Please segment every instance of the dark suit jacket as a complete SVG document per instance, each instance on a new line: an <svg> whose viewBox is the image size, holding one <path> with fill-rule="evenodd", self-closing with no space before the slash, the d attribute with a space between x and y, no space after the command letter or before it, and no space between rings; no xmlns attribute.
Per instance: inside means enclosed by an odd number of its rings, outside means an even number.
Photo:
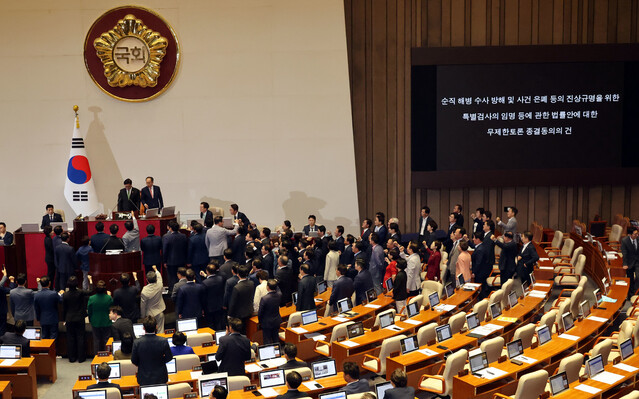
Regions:
<svg viewBox="0 0 639 399"><path fill-rule="evenodd" d="M63 318L65 322L84 322L87 315L87 305L88 297L92 294L90 290L85 290L75 289L66 291L63 295Z"/></svg>
<svg viewBox="0 0 639 399"><path fill-rule="evenodd" d="M62 217L60 214L54 213L53 216L53 220L51 220L50 215L47 214L43 215L41 224L40 228L42 229L46 226L49 226L51 222L63 222Z"/></svg>
<svg viewBox="0 0 639 399"><path fill-rule="evenodd" d="M122 394L121 389L119 384L111 383L107 381L105 382L98 382L94 384L87 386L87 389L92 389L117 388L120 392L120 396L122 399Z"/></svg>
<svg viewBox="0 0 639 399"><path fill-rule="evenodd" d="M275 278L278 282L278 286L282 294L280 306L283 306L287 303L292 301L292 294L294 290L295 284L296 279L290 267L284 267L276 270L275 274Z"/></svg>
<svg viewBox="0 0 639 399"><path fill-rule="evenodd" d="M419 235L421 231L421 227L424 220L425 219L426 220L426 223L424 227L424 234L419 237L424 237L428 235L429 234L427 228L429 220L433 220L432 217L428 216L425 218L423 218L420 216L417 227L417 234ZM421 242L424 239L420 239Z"/></svg>
<svg viewBox="0 0 639 399"><path fill-rule="evenodd" d="M274 291L268 293L261 298L258 311L258 319L262 328L269 328L271 329L278 328L282 322L282 320L279 309L281 299L281 295Z"/></svg>
<svg viewBox="0 0 639 399"><path fill-rule="evenodd" d="M477 246L471 255L472 267L472 273L475 274L475 282L480 282L488 277L492 269L492 265L489 261L489 255L488 250L493 247L488 245L483 242Z"/></svg>
<svg viewBox="0 0 639 399"><path fill-rule="evenodd" d="M295 359L287 361L284 365L283 365L277 368L280 369L286 370L304 367L308 367L308 363L307 363L303 361L299 361Z"/></svg>
<svg viewBox="0 0 639 399"><path fill-rule="evenodd" d="M635 268L639 267L639 237L637 240L637 249L635 249L630 236L625 236L621 241L621 250L623 257L623 265L629 268Z"/></svg>
<svg viewBox="0 0 639 399"><path fill-rule="evenodd" d="M73 248L69 245L64 243L56 247L54 252L56 269L59 273L63 273L69 275L75 272L76 264L75 252Z"/></svg>
<svg viewBox="0 0 639 399"><path fill-rule="evenodd" d="M315 284L315 279L309 275L305 275L298 283L298 300L296 306L296 311L303 311L316 309L316 305L314 299L316 285Z"/></svg>
<svg viewBox="0 0 639 399"><path fill-rule="evenodd" d="M139 282L132 286L122 287L115 290L113 294L113 305L122 307L123 312L123 317L135 322L140 318L140 309L137 297L140 291Z"/></svg>
<svg viewBox="0 0 639 399"><path fill-rule="evenodd" d="M354 257L351 244L343 249L341 254L340 257L340 263L343 264L348 265L353 264L354 260Z"/></svg>
<svg viewBox="0 0 639 399"><path fill-rule="evenodd" d="M232 275L232 268L235 263L236 265L236 261L230 260L225 262L225 263L221 265L218 273L226 280L230 278Z"/></svg>
<svg viewBox="0 0 639 399"><path fill-rule="evenodd" d="M249 279L238 281L238 282L233 289L230 300L228 310L228 315L231 317L235 317L241 319L245 319L249 317L253 314L253 302L255 289L255 285Z"/></svg>
<svg viewBox="0 0 639 399"><path fill-rule="evenodd" d="M232 260L239 264L244 264L245 259L246 241L245 237L242 233L233 239L230 246L232 250L233 255Z"/></svg>
<svg viewBox="0 0 639 399"><path fill-rule="evenodd" d="M208 276L201 282L204 287L205 303L205 310L208 312L212 312L220 310L223 305L225 289L225 279L219 272L214 275Z"/></svg>
<svg viewBox="0 0 639 399"><path fill-rule="evenodd" d="M238 211L235 216L233 216L234 219L238 219L242 220L244 230L245 229L247 229L250 224L250 221L247 216L243 213L239 211Z"/></svg>
<svg viewBox="0 0 639 399"><path fill-rule="evenodd" d="M334 240L337 246L337 250L341 252L339 253L343 253L345 249L345 240L343 236L341 236L334 239Z"/></svg>
<svg viewBox="0 0 639 399"><path fill-rule="evenodd" d="M107 250L120 250L124 251L125 247L123 242L121 238L119 238L116 236L111 235L108 239L105 244L102 248L101 253L106 253Z"/></svg>
<svg viewBox="0 0 639 399"><path fill-rule="evenodd" d="M495 245L499 246L502 250L500 255L499 264L499 270L507 270L511 272L515 272L516 268L515 258L517 254L518 250L517 244L513 241L507 243L503 243L499 241L495 241Z"/></svg>
<svg viewBox="0 0 639 399"><path fill-rule="evenodd" d="M153 185L154 197L152 198L149 188L145 186L141 190L140 195L141 193L141 203L144 204L147 209L163 208L163 200L160 188L161 187Z"/></svg>
<svg viewBox="0 0 639 399"><path fill-rule="evenodd" d="M485 233L483 241L483 244L486 248L488 255L488 261L491 267L495 264L495 253L494 248L495 244L492 239L493 234L492 232L490 233Z"/></svg>
<svg viewBox="0 0 639 399"><path fill-rule="evenodd" d="M30 357L30 343L29 339L18 335L12 332L7 332L0 338L0 342L5 345L21 345L21 351L22 357Z"/></svg>
<svg viewBox="0 0 639 399"><path fill-rule="evenodd" d="M308 236L310 231L310 225L305 225L302 230L304 234L304 235ZM318 232L318 226L320 226L316 224L315 223L313 232Z"/></svg>
<svg viewBox="0 0 639 399"><path fill-rule="evenodd" d="M180 288L177 293L177 313L183 318L194 318L202 316L202 311L205 305L205 287L201 284L193 282L188 282Z"/></svg>
<svg viewBox="0 0 639 399"><path fill-rule="evenodd" d="M226 280L225 284L224 295L223 303L225 308L229 309L228 308L233 291L233 289L238 282L240 278L236 275L233 276Z"/></svg>
<svg viewBox="0 0 639 399"><path fill-rule="evenodd" d="M188 248L188 239L185 235L178 232L173 232L171 231L164 235L162 239L164 260L167 265L172 265L183 266L187 264Z"/></svg>
<svg viewBox="0 0 639 399"><path fill-rule="evenodd" d="M111 330L112 332L113 341L117 341L122 339L124 333L128 332L133 337L135 337L133 329L133 325L132 321L123 317L121 317L114 322L113 322Z"/></svg>
<svg viewBox="0 0 639 399"><path fill-rule="evenodd" d="M137 376L137 381L139 385L165 384L168 380L168 375L166 367L160 367L174 358L167 340L154 334L146 334L134 341L131 359L132 363L138 367Z"/></svg>
<svg viewBox="0 0 639 399"><path fill-rule="evenodd" d="M262 256L262 269L266 270L269 274L269 278L273 278L274 276L274 256L271 251L264 256Z"/></svg>
<svg viewBox="0 0 639 399"><path fill-rule="evenodd" d="M147 266L151 266L156 265L159 269L162 262L162 239L158 236L154 235L150 235L141 239L140 246L141 250L143 253L143 264Z"/></svg>
<svg viewBox="0 0 639 399"><path fill-rule="evenodd" d="M207 223L208 221L209 223L208 224L212 224L213 222L213 215L211 211L209 210L208 210L204 213L200 212L200 218L202 218L204 223L203 223L206 227Z"/></svg>
<svg viewBox="0 0 639 399"><path fill-rule="evenodd" d="M130 196L131 197L127 197L127 193L126 188L123 188L119 191L117 203L117 207L118 211L128 212L129 211L135 211L139 210L140 206L140 190L132 186Z"/></svg>
<svg viewBox="0 0 639 399"><path fill-rule="evenodd" d="M362 234L361 239L365 246L366 247L370 246L369 237L374 227L370 226L372 227L369 228Z"/></svg>
<svg viewBox="0 0 639 399"><path fill-rule="evenodd" d="M332 290L329 301L329 305L333 306L336 310L335 304L341 299L346 298L350 298L354 292L353 281L349 278L345 276L341 276L334 282Z"/></svg>
<svg viewBox="0 0 639 399"><path fill-rule="evenodd" d="M415 388L406 386L408 387L397 387L389 389L385 391L384 399L413 399L415 396Z"/></svg>
<svg viewBox="0 0 639 399"><path fill-rule="evenodd" d="M43 288L42 290L35 293L34 298L34 305L36 314L36 318L40 323L42 325L57 325L59 321L58 312L58 304L62 302L62 296L48 288Z"/></svg>
<svg viewBox="0 0 639 399"><path fill-rule="evenodd" d="M109 238L109 235L103 232L98 232L90 237L91 245L92 248L95 253L100 253L103 247Z"/></svg>
<svg viewBox="0 0 639 399"><path fill-rule="evenodd" d="M366 299L366 291L374 287L374 286L371 274L368 269L364 269L357 274L354 279L353 283L353 287L356 293L356 305L362 304Z"/></svg>
<svg viewBox="0 0 639 399"><path fill-rule="evenodd" d="M347 384L343 389L346 393L347 395L367 392L371 390L367 381L367 380L363 378L350 384Z"/></svg>
<svg viewBox="0 0 639 399"><path fill-rule="evenodd" d="M5 284L9 276L3 276L0 282L0 317L6 317L8 310L7 296L10 292L11 289L16 287L17 285L15 282L10 284L9 287L5 287Z"/></svg>
<svg viewBox="0 0 639 399"><path fill-rule="evenodd" d="M50 236L46 236L44 237L45 257L45 262L48 264L54 264L55 260L54 259L54 251L52 238Z"/></svg>
<svg viewBox="0 0 639 399"><path fill-rule="evenodd" d="M386 226L382 225L377 232L378 236L378 244L385 246L388 234L388 230L387 230ZM373 225L372 229L375 230L375 228Z"/></svg>
<svg viewBox="0 0 639 399"><path fill-rule="evenodd" d="M539 259L539 257L534 245L531 241L524 251L520 251L520 255L522 259L520 261L526 268L529 272L532 272L534 264L536 264Z"/></svg>
<svg viewBox="0 0 639 399"><path fill-rule="evenodd" d="M208 249L205 242L206 233L196 234L189 236L188 255L188 263L192 265L207 265L209 260L209 254Z"/></svg>
<svg viewBox="0 0 639 399"><path fill-rule="evenodd" d="M297 389L293 389L289 388L287 392L283 394L276 396L276 398L274 399L290 399L305 398L310 396L307 393L303 392L301 392Z"/></svg>
<svg viewBox="0 0 639 399"><path fill-rule="evenodd" d="M6 246L12 245L13 243L14 238L12 233L6 230L5 235L3 239L5 247Z"/></svg>
<svg viewBox="0 0 639 399"><path fill-rule="evenodd" d="M244 362L251 359L251 349L249 339L245 336L235 332L222 337L221 336L216 356L216 360L220 362L219 368L219 372L227 372L229 376L244 376L245 374Z"/></svg>
<svg viewBox="0 0 639 399"><path fill-rule="evenodd" d="M461 227L464 227L464 217L461 213L457 213L457 220L456 224Z"/></svg>

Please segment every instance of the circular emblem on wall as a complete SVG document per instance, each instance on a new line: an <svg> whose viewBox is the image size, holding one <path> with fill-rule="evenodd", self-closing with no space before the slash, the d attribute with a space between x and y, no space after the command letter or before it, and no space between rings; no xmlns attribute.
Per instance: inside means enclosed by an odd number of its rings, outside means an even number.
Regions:
<svg viewBox="0 0 639 399"><path fill-rule="evenodd" d="M178 72L180 59L180 51L177 36L169 24L160 16L151 10L136 6L125 6L109 10L97 19L88 31L84 45L84 61L90 76L97 86L107 94L119 100L137 102L150 100L162 94L171 84Z"/></svg>

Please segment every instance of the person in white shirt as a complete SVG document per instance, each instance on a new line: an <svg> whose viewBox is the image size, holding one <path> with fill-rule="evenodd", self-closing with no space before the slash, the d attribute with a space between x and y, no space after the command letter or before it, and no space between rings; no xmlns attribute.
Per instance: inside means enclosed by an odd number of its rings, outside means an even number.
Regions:
<svg viewBox="0 0 639 399"><path fill-rule="evenodd" d="M254 296L254 313L257 314L262 297L268 293L267 286L268 277L268 272L264 270L259 270L256 274L260 284L256 286Z"/></svg>
<svg viewBox="0 0 639 399"><path fill-rule="evenodd" d="M407 275L407 282L406 287L408 291L408 296L417 296L421 287L421 278L420 274L421 270L421 264L420 257L418 253L418 243L412 242L408 244L405 254L403 247L400 247L400 256L407 261L406 273Z"/></svg>

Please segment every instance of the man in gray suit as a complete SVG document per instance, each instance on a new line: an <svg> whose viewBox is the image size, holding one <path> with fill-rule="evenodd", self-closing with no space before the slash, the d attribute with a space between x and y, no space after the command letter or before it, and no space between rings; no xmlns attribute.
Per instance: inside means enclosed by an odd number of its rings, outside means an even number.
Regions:
<svg viewBox="0 0 639 399"><path fill-rule="evenodd" d="M457 259L460 253L459 244L461 240L466 233L466 229L462 227L458 227L451 235L451 239L453 243L447 265L447 271L444 283L445 284L452 282L454 283L456 276L456 265Z"/></svg>
<svg viewBox="0 0 639 399"><path fill-rule="evenodd" d="M128 230L124 234L122 238L125 248L125 252L140 251L140 236L138 224L137 219L133 215L133 221L128 220L124 224L125 229Z"/></svg>
<svg viewBox="0 0 639 399"><path fill-rule="evenodd" d="M165 304L162 296L163 286L163 282L161 274L153 264L153 270L146 273L148 285L144 286L141 292L141 296L140 309L142 317L151 316L155 318L157 326L157 330L160 334L164 332L164 316Z"/></svg>
<svg viewBox="0 0 639 399"><path fill-rule="evenodd" d="M387 399L413 399L415 396L415 388L407 386L407 377L406 372L398 368L392 373L391 378L391 382L394 387L385 391L384 398Z"/></svg>
<svg viewBox="0 0 639 399"><path fill-rule="evenodd" d="M345 362L343 365L343 378L347 383L344 389L347 395L362 393L370 391L369 385L366 379L360 379L360 371L357 363L351 362Z"/></svg>
<svg viewBox="0 0 639 399"><path fill-rule="evenodd" d="M498 226L503 228L504 234L507 232L512 232L515 242L519 242L519 238L517 234L517 221L515 217L518 212L517 208L513 207L507 207L507 214L508 220L505 224L498 216L496 219Z"/></svg>
<svg viewBox="0 0 639 399"><path fill-rule="evenodd" d="M221 264L224 263L223 255L225 250L228 246L227 236L234 236L238 230L238 225L235 225L232 231L223 227L223 218L217 215L214 219L214 224L211 228L207 230L205 240L209 253L210 260L217 259Z"/></svg>
<svg viewBox="0 0 639 399"><path fill-rule="evenodd" d="M24 320L28 326L32 326L35 317L34 298L34 291L25 287L27 280L25 273L18 273L16 280L18 287L12 289L10 292L11 312L15 320Z"/></svg>

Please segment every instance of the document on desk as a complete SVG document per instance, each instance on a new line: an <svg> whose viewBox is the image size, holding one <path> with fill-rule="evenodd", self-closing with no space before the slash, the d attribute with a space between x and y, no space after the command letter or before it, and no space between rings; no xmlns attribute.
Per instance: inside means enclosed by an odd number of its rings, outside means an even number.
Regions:
<svg viewBox="0 0 639 399"><path fill-rule="evenodd" d="M601 392L601 390L597 388L588 385L582 384L575 386L575 389L592 394L596 394L600 392Z"/></svg>
<svg viewBox="0 0 639 399"><path fill-rule="evenodd" d="M496 325L494 324L489 323L482 326L477 327L469 332L471 333L471 334L479 336L486 336L498 330L504 329L503 328L503 326Z"/></svg>
<svg viewBox="0 0 639 399"><path fill-rule="evenodd" d="M544 270L554 270L554 267L548 266L539 266L539 269Z"/></svg>
<svg viewBox="0 0 639 399"><path fill-rule="evenodd" d="M617 368L624 371L634 373L638 371L639 371L639 368L634 367L623 363L619 363L615 365L612 366L615 368Z"/></svg>
<svg viewBox="0 0 639 399"><path fill-rule="evenodd" d="M269 398L278 396L278 393L272 388L263 388L258 390L262 396Z"/></svg>
<svg viewBox="0 0 639 399"><path fill-rule="evenodd" d="M603 318L591 315L586 318L587 320L591 320L597 322L604 323L608 321L608 319Z"/></svg>
<svg viewBox="0 0 639 399"><path fill-rule="evenodd" d="M474 373L478 374L481 378L490 379L498 378L504 375L509 374L507 372L493 367L489 367Z"/></svg>
<svg viewBox="0 0 639 399"><path fill-rule="evenodd" d="M473 289L481 287L481 284L477 283L472 283L468 282L466 283L465 283L463 287L469 289Z"/></svg>
<svg viewBox="0 0 639 399"><path fill-rule="evenodd" d="M312 339L315 341L321 340L325 340L326 338L326 336L316 332L315 333L311 333L303 335L308 339Z"/></svg>
<svg viewBox="0 0 639 399"><path fill-rule="evenodd" d="M287 362L287 361L285 357L281 357L277 358L271 359L264 361L259 362L263 364L264 364L269 368L273 368L281 366Z"/></svg>
<svg viewBox="0 0 639 399"><path fill-rule="evenodd" d="M303 384L305 387L312 391L313 390L315 390L323 388L323 386L317 382L315 381L304 381Z"/></svg>
<svg viewBox="0 0 639 399"><path fill-rule="evenodd" d="M323 302L323 299L319 298L314 298L314 301L317 303Z"/></svg>
<svg viewBox="0 0 639 399"><path fill-rule="evenodd" d="M514 317L512 317L500 316L496 318L496 320L508 323L513 323L517 322L518 319Z"/></svg>
<svg viewBox="0 0 639 399"><path fill-rule="evenodd" d="M628 285L626 281L620 280L616 280L615 283L615 285L626 286Z"/></svg>
<svg viewBox="0 0 639 399"><path fill-rule="evenodd" d="M614 384L620 380L624 378L624 376L617 374L605 371L604 371L591 378L593 379L592 380L600 382L611 385Z"/></svg>
<svg viewBox="0 0 639 399"><path fill-rule="evenodd" d="M579 336L572 335L564 333L560 335L557 337L570 340L575 341L579 340Z"/></svg>
<svg viewBox="0 0 639 399"><path fill-rule="evenodd" d="M339 322L346 322L350 320L347 318L341 317L337 316L339 317L334 317L331 319Z"/></svg>
<svg viewBox="0 0 639 399"><path fill-rule="evenodd" d="M520 355L515 357L514 356L513 360L518 360L524 363L531 364L537 362L537 359L530 358L526 356L522 355Z"/></svg>
<svg viewBox="0 0 639 399"><path fill-rule="evenodd" d="M381 305L373 304L368 303L370 304L366 304L365 307L366 308L378 309L382 306Z"/></svg>
<svg viewBox="0 0 639 399"><path fill-rule="evenodd" d="M602 302L615 303L617 302L617 299L615 299L608 297L604 295L603 297L602 295Z"/></svg>
<svg viewBox="0 0 639 399"><path fill-rule="evenodd" d="M532 290L527 296L539 298L544 298L549 295L544 291L534 290Z"/></svg>
<svg viewBox="0 0 639 399"><path fill-rule="evenodd" d="M453 310L457 307L454 305L444 304L440 304L434 307L435 310L441 312L448 312Z"/></svg>
<svg viewBox="0 0 639 399"><path fill-rule="evenodd" d="M394 331L402 331L402 328L396 325L392 324L392 325L387 326L383 329Z"/></svg>
<svg viewBox="0 0 639 399"><path fill-rule="evenodd" d="M550 284L548 283L540 283L536 282L534 285L534 286L545 287L550 287Z"/></svg>
<svg viewBox="0 0 639 399"><path fill-rule="evenodd" d="M409 319L404 320L403 322L414 325L419 325L423 323L417 320Z"/></svg>
<svg viewBox="0 0 639 399"><path fill-rule="evenodd" d="M340 343L348 347L354 347L360 345L356 342L348 340L343 340L345 341L340 341Z"/></svg>
<svg viewBox="0 0 639 399"><path fill-rule="evenodd" d="M433 356L438 355L438 352L433 351L433 350L426 348L422 349L419 349L417 352L421 353L429 357Z"/></svg>
<svg viewBox="0 0 639 399"><path fill-rule="evenodd" d="M2 361L1 365L4 366L10 366L16 363L19 359L6 359Z"/></svg>
<svg viewBox="0 0 639 399"><path fill-rule="evenodd" d="M200 379L202 376L202 372L201 370L199 371L191 371L190 373L191 379L196 380Z"/></svg>
<svg viewBox="0 0 639 399"><path fill-rule="evenodd" d="M245 365L245 371L248 373L255 373L259 372L263 370L262 367L257 364L253 363L251 364Z"/></svg>
<svg viewBox="0 0 639 399"><path fill-rule="evenodd" d="M301 327L295 327L290 329L296 333L301 334L307 333L309 332L305 329Z"/></svg>
<svg viewBox="0 0 639 399"><path fill-rule="evenodd" d="M551 259L549 258L539 258L540 261L548 261Z"/></svg>

